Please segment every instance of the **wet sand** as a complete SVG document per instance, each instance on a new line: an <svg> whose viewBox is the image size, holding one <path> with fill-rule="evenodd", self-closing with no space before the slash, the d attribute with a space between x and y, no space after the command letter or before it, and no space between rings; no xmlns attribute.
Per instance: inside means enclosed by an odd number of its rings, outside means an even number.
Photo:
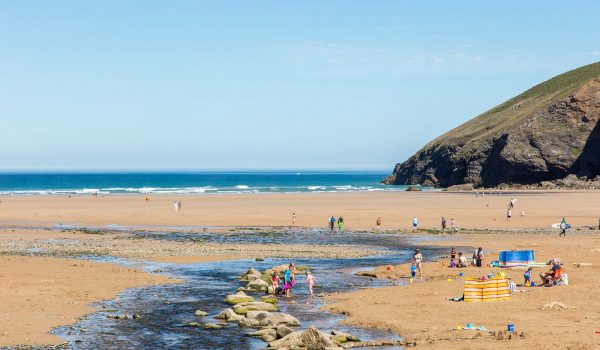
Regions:
<svg viewBox="0 0 600 350"><path fill-rule="evenodd" d="M419 216L421 228L439 228L440 218L445 215L450 225L450 219L455 218L458 226L464 228L490 228L509 229L547 227L565 217L574 225L597 225L600 214L600 192L595 191L567 192L522 192L510 195L489 195L476 197L473 193L417 192L315 193L285 194L223 194L172 196L152 195L147 203L142 195L110 195L105 197L75 196L70 198L62 196L5 196L0 199L0 224L23 223L42 225L52 225L60 223L90 225L198 226L287 226L292 224L291 219L293 211L297 214L296 226L325 227L330 216L344 216L345 227L351 229L373 229L377 216L382 216L382 227L389 229L405 229L410 227L413 215ZM518 199L511 222L506 222L506 209L511 196ZM173 203L177 199L184 205L180 212L173 211ZM525 210L525 220L520 220L521 209Z"/></svg>
<svg viewBox="0 0 600 350"><path fill-rule="evenodd" d="M81 316L94 311L90 304L103 300L114 298L117 294L128 288L155 284L174 283L178 281L165 276L148 274L136 269L118 267L107 263L98 263L73 259L65 259L49 257L15 256L1 256L0 261L0 277L3 281L0 285L0 314L2 318L0 325L0 346L22 344L33 345L56 344L64 342L61 338L47 333L53 328L73 323Z"/></svg>
<svg viewBox="0 0 600 350"><path fill-rule="evenodd" d="M526 291L513 294L511 300L475 303L447 301L447 297L461 297L463 292L463 279L457 275L462 271L468 276L477 277L504 269L471 267L463 269L442 268L441 262L426 263L424 267L425 280L403 286L368 289L350 293L334 295L329 299L335 303L325 306L326 310L348 315L345 323L394 331L417 343L419 348L428 349L600 349L600 336L594 332L600 331L600 290L600 237L596 235L570 235L560 240L556 235L506 234L475 234L460 236L453 240L446 240L436 244L448 247L448 254L451 246L481 246L486 249L488 260L497 260L497 251L508 249L534 249L536 261L545 261L554 257L561 258L569 278L569 286L518 288ZM484 331L450 330L458 325L464 326L468 323L485 327L491 331L507 330L507 323L514 323L516 331L525 333L525 338L499 340ZM379 277L395 279L410 274L409 265L393 266L390 271L385 267L378 268L373 274ZM567 306L568 310L543 310L542 306L553 302L560 302ZM508 274L518 284L523 283L523 270L510 270ZM534 281L539 283L539 273L550 268L534 268ZM576 267L572 263L588 263L593 265ZM468 258L472 257L473 251L469 249L465 252Z"/></svg>

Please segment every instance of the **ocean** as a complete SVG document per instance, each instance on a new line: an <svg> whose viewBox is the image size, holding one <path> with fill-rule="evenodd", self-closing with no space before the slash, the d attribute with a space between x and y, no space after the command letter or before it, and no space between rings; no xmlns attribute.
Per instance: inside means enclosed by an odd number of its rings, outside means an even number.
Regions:
<svg viewBox="0 0 600 350"><path fill-rule="evenodd" d="M64 195L97 193L101 195L116 194L199 194L222 193L266 193L339 192L384 191L405 191L405 186L382 185L380 181L390 172L357 172L293 171L270 172L262 171L260 172L56 172L0 173L0 195L41 195L45 194Z"/></svg>

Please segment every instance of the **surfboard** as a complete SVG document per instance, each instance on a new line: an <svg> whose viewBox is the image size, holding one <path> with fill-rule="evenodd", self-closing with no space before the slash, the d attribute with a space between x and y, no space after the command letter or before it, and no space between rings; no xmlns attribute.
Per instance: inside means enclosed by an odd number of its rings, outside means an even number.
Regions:
<svg viewBox="0 0 600 350"><path fill-rule="evenodd" d="M556 224L552 224L551 227L555 229L560 229L560 225L562 224L559 223L554 223ZM566 225L566 229L570 229L571 227L571 225L567 223Z"/></svg>

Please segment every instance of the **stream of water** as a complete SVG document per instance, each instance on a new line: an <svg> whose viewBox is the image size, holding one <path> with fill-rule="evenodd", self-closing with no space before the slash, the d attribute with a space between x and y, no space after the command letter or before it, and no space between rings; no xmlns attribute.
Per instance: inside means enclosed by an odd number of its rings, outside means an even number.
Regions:
<svg viewBox="0 0 600 350"><path fill-rule="evenodd" d="M246 349L251 350L265 348L267 344L248 335L253 329L240 327L234 322L219 330L206 330L201 327L188 327L184 325L192 321L218 323L213 317L229 306L223 302L224 297L243 285L236 278L251 267L262 270L278 265L289 263L290 259L268 259L258 262L252 259L193 264L138 263L111 257L84 257L93 260L108 261L119 264L141 267L150 272L166 274L184 280L181 284L151 286L127 290L116 299L95 305L99 311L85 317L76 324L57 328L52 332L67 340L71 349ZM252 243L304 243L317 241L322 244L359 245L385 252L379 255L349 259L294 259L295 265L307 265L311 267L320 287L315 293L329 293L390 285L390 281L356 276L353 272L387 264L395 264L407 261L412 253L414 243L424 244L421 237L414 236L352 232L342 233L332 233L315 229L304 229L276 232L259 230L241 233L236 231L215 233L205 232L150 232L139 229L129 232L140 237L165 240ZM302 276L298 276L298 283L291 299L281 298L278 305L281 310L298 318L302 323L301 329L313 326L323 331L336 329L358 336L361 340L386 339L399 339L399 335L377 330L352 327L339 324L343 317L318 310L324 303L321 298L310 297ZM436 257L443 253L438 248L421 247L425 257ZM112 319L109 315L140 314L140 319ZM206 311L210 314L203 318L194 317L194 311L198 309Z"/></svg>

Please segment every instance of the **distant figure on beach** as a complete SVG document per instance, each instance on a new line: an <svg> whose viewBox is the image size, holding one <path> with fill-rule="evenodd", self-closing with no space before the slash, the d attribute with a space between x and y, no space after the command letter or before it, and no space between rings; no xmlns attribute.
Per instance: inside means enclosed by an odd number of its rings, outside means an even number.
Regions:
<svg viewBox="0 0 600 350"><path fill-rule="evenodd" d="M514 207L515 202L516 204L516 199L512 198L511 199L509 202L509 209L513 209Z"/></svg>
<svg viewBox="0 0 600 350"><path fill-rule="evenodd" d="M412 223L413 227L413 231L416 231L418 229L418 225L419 221L417 217L415 217L417 216L413 217Z"/></svg>
<svg viewBox="0 0 600 350"><path fill-rule="evenodd" d="M454 218L452 218L451 221L451 232L452 234L456 234L457 232L457 228L456 223Z"/></svg>
<svg viewBox="0 0 600 350"><path fill-rule="evenodd" d="M344 223L344 220L342 216L340 216L337 221L338 229L340 231L342 231Z"/></svg>
<svg viewBox="0 0 600 350"><path fill-rule="evenodd" d="M311 296L314 296L313 289L314 285L316 284L316 280L314 276L312 275L310 271L307 271L306 274L306 279L308 286L309 291Z"/></svg>
<svg viewBox="0 0 600 350"><path fill-rule="evenodd" d="M475 260L475 266L478 267L482 267L484 258L484 255L482 247L479 247L475 252L474 256Z"/></svg>
<svg viewBox="0 0 600 350"><path fill-rule="evenodd" d="M451 259L455 259L456 257L456 252L454 247L452 247L451 250L450 255Z"/></svg>
<svg viewBox="0 0 600 350"><path fill-rule="evenodd" d="M564 237L566 237L567 222L566 222L565 218L563 218L560 223L559 228L560 226L561 234L560 232L559 237L562 235Z"/></svg>
<svg viewBox="0 0 600 350"><path fill-rule="evenodd" d="M174 209L177 213L178 212L180 211L182 206L180 201L176 201L175 203L174 201Z"/></svg>
<svg viewBox="0 0 600 350"><path fill-rule="evenodd" d="M512 218L512 209L509 208L507 211L507 221L509 221L510 222Z"/></svg>
<svg viewBox="0 0 600 350"><path fill-rule="evenodd" d="M524 221L525 213L525 212L522 208L520 216L522 221L523 219Z"/></svg>
<svg viewBox="0 0 600 350"><path fill-rule="evenodd" d="M145 198L146 203L149 203L150 198L147 196Z"/></svg>
<svg viewBox="0 0 600 350"><path fill-rule="evenodd" d="M462 267L460 268L466 267L468 266L467 262L467 258L464 256L462 252L459 252L458 255L458 267Z"/></svg>
<svg viewBox="0 0 600 350"><path fill-rule="evenodd" d="M445 217L442 217L441 220L441 225L442 233L446 233L445 232L447 226L446 225L446 221Z"/></svg>
<svg viewBox="0 0 600 350"><path fill-rule="evenodd" d="M381 228L382 219L381 216L378 216L376 222L376 229L378 230L382 229ZM599 231L600 229L600 219L599 221Z"/></svg>
<svg viewBox="0 0 600 350"><path fill-rule="evenodd" d="M336 222L336 218L334 216L331 216L330 220L329 218L329 227L332 232L334 229L334 227Z"/></svg>
<svg viewBox="0 0 600 350"><path fill-rule="evenodd" d="M292 224L294 227L296 219L296 216L295 211L292 215Z"/></svg>
<svg viewBox="0 0 600 350"><path fill-rule="evenodd" d="M419 276L422 280L422 264L423 256L421 253L419 248L418 247L415 251L415 252L412 257L412 263L417 269L419 273Z"/></svg>

